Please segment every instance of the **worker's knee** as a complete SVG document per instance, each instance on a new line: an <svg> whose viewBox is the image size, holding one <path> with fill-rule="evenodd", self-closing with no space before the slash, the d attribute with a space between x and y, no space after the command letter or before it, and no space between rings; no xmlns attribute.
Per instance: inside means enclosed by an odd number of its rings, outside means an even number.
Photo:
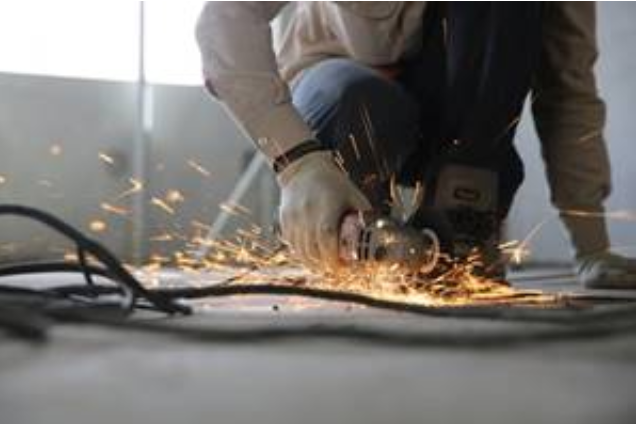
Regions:
<svg viewBox="0 0 636 424"><path fill-rule="evenodd" d="M340 133L351 132L339 127L350 125L354 126L370 120L376 127L381 125L394 129L403 127L407 122L416 126L418 118L418 106L400 85L388 79L372 69L348 59L331 59L322 62L307 70L295 87L293 94L294 103L309 125L319 133L324 133L337 127L341 129ZM335 143L337 140L328 140Z"/></svg>

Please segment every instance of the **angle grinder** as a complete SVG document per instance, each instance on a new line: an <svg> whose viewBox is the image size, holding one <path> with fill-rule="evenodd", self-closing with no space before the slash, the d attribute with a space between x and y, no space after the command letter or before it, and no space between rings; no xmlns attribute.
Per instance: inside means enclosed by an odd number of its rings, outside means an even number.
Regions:
<svg viewBox="0 0 636 424"><path fill-rule="evenodd" d="M427 220L422 214L418 215L418 226L411 222L402 223L396 219L374 211L366 212L352 212L345 215L341 222L339 237L339 255L341 260L349 266L354 266L358 264L376 264L410 273L430 274L438 266L442 254L448 244L448 230L436 219Z"/></svg>

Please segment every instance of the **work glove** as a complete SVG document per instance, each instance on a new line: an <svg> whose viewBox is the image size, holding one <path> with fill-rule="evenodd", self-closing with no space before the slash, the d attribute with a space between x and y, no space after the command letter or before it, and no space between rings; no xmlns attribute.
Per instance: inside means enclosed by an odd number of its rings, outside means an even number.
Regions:
<svg viewBox="0 0 636 424"><path fill-rule="evenodd" d="M636 259L627 258L607 251L588 255L577 259L575 266L575 270L580 283L587 288L598 289L636 289Z"/></svg>
<svg viewBox="0 0 636 424"><path fill-rule="evenodd" d="M369 201L343 171L335 163L330 152L314 152L302 157L285 168L277 177L281 190L280 220L283 239L290 245L297 258L310 267L321 269L337 269L339 265L338 245L339 225L344 214L350 211L367 210L372 209Z"/></svg>

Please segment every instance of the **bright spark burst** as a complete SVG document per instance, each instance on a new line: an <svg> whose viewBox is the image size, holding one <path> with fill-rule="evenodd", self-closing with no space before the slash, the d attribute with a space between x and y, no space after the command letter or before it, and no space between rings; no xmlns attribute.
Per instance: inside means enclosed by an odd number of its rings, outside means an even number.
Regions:
<svg viewBox="0 0 636 424"><path fill-rule="evenodd" d="M190 221L190 235L173 226L164 232L148 238L152 242L185 242L183 249L174 249L164 256L153 254L141 271L145 283L153 285L160 284L165 267L171 266L201 278L210 273L216 277L225 274L236 278L232 284L268 282L274 284L288 284L360 293L378 298L430 305L459 305L483 302L497 302L512 298L519 292L506 284L477 275L481 262L477 256L451 263L440 276L410 276L395 268L366 265L345 268L331 274L312 271L299 266L297 261L287 250L281 249L278 241L267 237L267 232L252 222L253 216L250 210L238 204L224 203L219 207L227 213L241 217L243 226L229 239L211 240L204 237L211 227L196 220ZM522 240L504 243L499 247L513 262L520 263L530 255L529 246L534 238L555 215L550 215L534 226ZM152 197L149 203L170 215L176 215L175 205L185 203L185 196L179 190L171 189L162 197ZM381 177L386 165L375 150L374 132L368 110L362 109L362 119L369 149L378 168L374 178ZM562 214L578 217L618 219L636 221L636 213L630 211L594 212L575 210L563 210ZM115 197L116 201L142 191L145 185L140 180L129 178L130 187ZM130 216L130 210L112 203L104 202L99 205L103 211L120 216ZM395 205L404 200L395 179L391 178L391 202ZM89 223L90 232L101 233L108 229L106 222L96 219ZM194 160L189 160L187 165L206 178L212 173ZM425 187L418 182L411 200L415 207L424 195ZM360 158L359 145L351 134L349 138L356 158ZM104 162L114 166L116 160L101 151L98 157ZM52 146L50 152L54 157L63 153L61 146ZM203 245L210 249L203 259L196 254ZM77 261L75 252L65 252L65 260ZM49 180L39 180L39 184L49 188L53 186ZM537 302L548 300L549 296L535 298ZM338 157L339 165L344 168L344 158ZM6 178L0 174L0 184L6 183Z"/></svg>

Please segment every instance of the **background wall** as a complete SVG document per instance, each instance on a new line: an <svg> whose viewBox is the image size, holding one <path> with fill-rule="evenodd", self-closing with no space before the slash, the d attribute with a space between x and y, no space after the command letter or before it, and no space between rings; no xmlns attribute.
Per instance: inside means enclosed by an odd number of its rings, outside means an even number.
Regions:
<svg viewBox="0 0 636 424"><path fill-rule="evenodd" d="M117 196L130 187L129 178L135 176L132 168L137 141L137 84L130 82L117 82L38 76L0 74L0 202L18 202L40 206L87 230L92 219L100 219L108 224L108 230L96 235L127 259L132 255L133 217L108 213L99 207L106 200L127 209L133 209L132 197L116 200ZM146 138L149 144L147 197L165 198L170 190L179 190L185 201L173 204L176 214L172 215L151 204L139 219L146 227L145 252L164 254L182 246L182 241L161 239L166 232L189 232L193 220L210 224L218 212L219 205L229 194L253 152L251 145L224 112L199 86L150 85L146 120L152 124ZM608 104L609 116L607 135L614 167L614 190L608 208L636 209L636 201L633 136L636 132L636 120L632 117L636 101L636 4L628 2L622 3L606 2L599 5L599 28L601 55L598 71L601 91ZM510 238L521 238L538 222L551 213L538 145L532 126L526 118L523 124L518 143L526 160L527 177L509 223ZM54 239L38 227L28 226L2 218L0 222L0 259L59 255L64 250L60 240ZM569 250L562 228L556 219L538 234L533 245L533 259L539 261L563 261L569 259ZM255 222L263 224L273 215L272 202L261 202L271 194L271 176L264 173L246 201ZM636 224L611 222L614 243L621 246L632 244L636 236ZM114 167L100 159L99 152L105 152L116 160ZM209 171L209 176L203 175L190 165L192 160ZM636 248L626 249L636 255Z"/></svg>

